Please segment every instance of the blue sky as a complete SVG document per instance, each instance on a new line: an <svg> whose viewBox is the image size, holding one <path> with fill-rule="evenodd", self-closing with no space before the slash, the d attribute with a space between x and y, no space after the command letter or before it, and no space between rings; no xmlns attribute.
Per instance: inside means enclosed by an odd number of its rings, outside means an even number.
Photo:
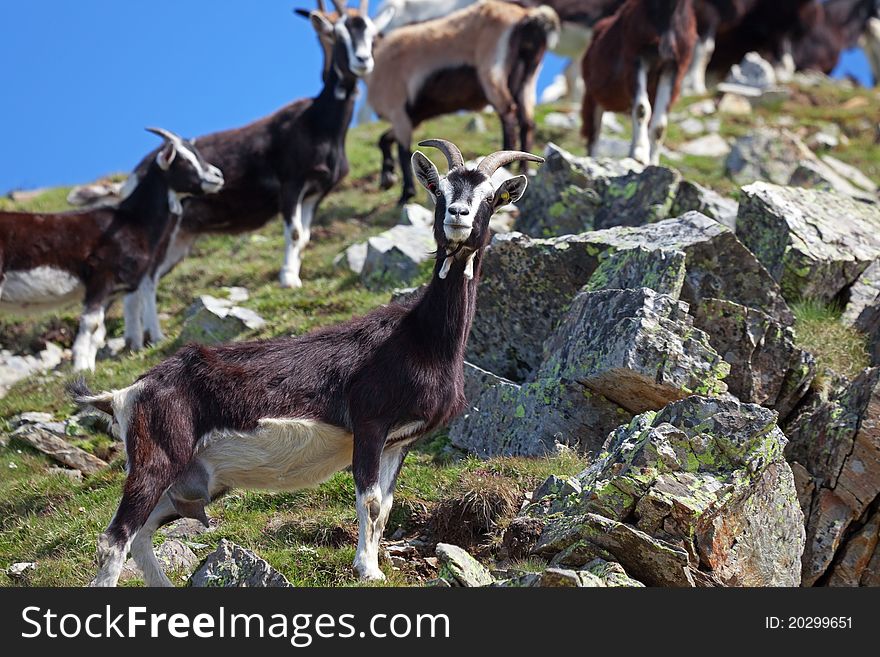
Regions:
<svg viewBox="0 0 880 657"><path fill-rule="evenodd" d="M0 194L10 190L88 181L109 172L130 170L143 154L153 147L157 139L142 130L145 125L157 125L191 136L247 123L297 98L316 94L320 87L320 52L309 22L292 14L293 6L313 7L314 1L254 0L7 0L0 4L0 87ZM538 87L544 87L562 67L559 59L549 56ZM856 53L847 55L846 68L867 76L863 55Z"/></svg>

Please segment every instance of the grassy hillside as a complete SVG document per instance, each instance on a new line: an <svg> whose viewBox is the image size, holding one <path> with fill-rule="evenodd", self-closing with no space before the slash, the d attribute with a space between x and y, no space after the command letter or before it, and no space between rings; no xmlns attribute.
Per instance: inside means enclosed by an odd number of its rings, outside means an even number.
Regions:
<svg viewBox="0 0 880 657"><path fill-rule="evenodd" d="M88 378L95 389L121 387L177 349L182 312L200 293L222 296L222 286L245 286L251 294L245 305L268 319L266 328L247 337L298 335L318 326L336 323L388 301L388 293L365 290L354 275L333 266L333 258L348 245L394 225L399 213L394 204L400 189L377 191L379 156L375 144L384 125L374 124L351 129L347 142L352 174L321 208L303 264L304 289L282 291L276 282L284 243L278 220L255 233L238 236L213 236L200 241L190 256L163 281L158 294L167 342L141 352L99 362L96 374ZM114 512L123 478L122 459L117 455L110 470L79 483L48 473L49 460L15 442L0 450L0 573L15 561L38 561L38 568L29 581L36 585L84 585L94 573L94 542ZM219 524L214 532L196 540L209 545L196 550L204 555L222 536L258 551L297 585L344 585L356 582L350 569L356 533L353 484L348 473L341 473L316 490L283 495L236 491L208 509ZM499 459L480 461L453 453L441 437L413 452L403 470L388 534L418 536L439 525L436 515L446 509L484 503L473 491L515 499L517 509L525 494L549 474L573 474L584 467L584 459L566 454L549 460ZM749 117L722 117L722 136L742 135L759 122L774 124L783 116L792 116L795 126L820 127L835 120L851 141L832 152L880 183L880 147L873 136L880 105L876 92L828 86L806 90L775 106L761 108ZM65 417L75 410L64 394L69 369L22 381L0 400L0 427L17 412L41 410ZM27 350L47 338L69 347L76 330L76 308L54 318L0 317L0 344L11 350ZM468 115L445 117L420 127L415 140L437 135L458 142L467 158L498 149L500 132L495 116L485 114L486 132L468 132ZM723 176L723 159L687 157L670 163L690 179L733 195L737 187ZM861 365L865 346L858 335L847 334L847 348L820 355L825 364L845 371ZM540 107L536 152L551 140L579 154L584 151L576 132L543 127L543 116L559 108ZM836 329L832 311L809 307L801 315L810 321L809 346L829 343L827 331ZM56 189L20 205L0 198L0 207L33 210L64 209L67 189ZM489 533L475 538L476 548L491 555L510 509L498 515ZM431 576L428 571L393 571L388 563L383 566L393 585L413 584ZM108 338L122 335L121 307L117 302L108 316ZM84 435L78 443L108 456L109 438ZM672 147L689 139L673 120L667 142ZM699 98L682 102L677 111ZM0 584L11 583L1 573Z"/></svg>

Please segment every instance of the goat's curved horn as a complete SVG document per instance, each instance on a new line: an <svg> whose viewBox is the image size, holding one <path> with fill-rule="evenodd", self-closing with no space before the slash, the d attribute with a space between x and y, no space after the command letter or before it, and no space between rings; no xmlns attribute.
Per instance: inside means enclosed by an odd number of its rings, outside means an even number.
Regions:
<svg viewBox="0 0 880 657"><path fill-rule="evenodd" d="M325 14L327 13L326 6L324 0L317 0L317 3L318 9L321 13Z"/></svg>
<svg viewBox="0 0 880 657"><path fill-rule="evenodd" d="M152 127L147 127L146 130L168 141L177 142L181 142L183 141L181 137L172 132L162 128Z"/></svg>
<svg viewBox="0 0 880 657"><path fill-rule="evenodd" d="M360 7L359 11L362 16L368 16L369 10L369 1L367 0L361 0Z"/></svg>
<svg viewBox="0 0 880 657"><path fill-rule="evenodd" d="M340 17L346 14L346 3L339 0L331 0L336 10Z"/></svg>
<svg viewBox="0 0 880 657"><path fill-rule="evenodd" d="M418 146L432 147L437 149L444 153L450 170L458 166L462 166L464 162L461 152L456 145L449 141L441 139L430 139L419 142Z"/></svg>
<svg viewBox="0 0 880 657"><path fill-rule="evenodd" d="M498 151L483 158L477 168L477 170L489 176L495 173L497 169L513 161L526 160L540 163L544 163L544 158L528 153L520 151Z"/></svg>

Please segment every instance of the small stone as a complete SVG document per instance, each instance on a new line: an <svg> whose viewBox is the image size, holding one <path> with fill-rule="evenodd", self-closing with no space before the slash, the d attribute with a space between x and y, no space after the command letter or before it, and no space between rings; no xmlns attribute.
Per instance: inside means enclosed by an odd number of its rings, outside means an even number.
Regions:
<svg viewBox="0 0 880 657"><path fill-rule="evenodd" d="M207 557L189 579L189 587L224 587L228 588L253 587L291 587L290 582L280 573L254 553L223 538L216 550Z"/></svg>
<svg viewBox="0 0 880 657"><path fill-rule="evenodd" d="M106 462L79 448L69 443L63 438L48 430L45 425L24 425L12 433L12 437L26 443L35 449L64 465L72 469L81 471L84 475L91 475L101 471L109 466Z"/></svg>
<svg viewBox="0 0 880 657"><path fill-rule="evenodd" d="M37 566L36 562L16 562L8 567L5 572L8 577L13 580L24 580L35 570Z"/></svg>
<svg viewBox="0 0 880 657"><path fill-rule="evenodd" d="M477 587L489 585L494 581L488 569L471 556L467 551L457 546L445 543L438 543L436 547L436 554L440 564L439 576L456 586L469 587Z"/></svg>
<svg viewBox="0 0 880 657"><path fill-rule="evenodd" d="M752 108L751 104L747 98L741 95L733 93L724 93L718 105L718 110L720 113L740 116L750 115L752 112Z"/></svg>
<svg viewBox="0 0 880 657"><path fill-rule="evenodd" d="M731 147L724 138L717 134L709 134L683 144L678 147L678 151L684 154L703 157L717 158L726 157L731 150Z"/></svg>
<svg viewBox="0 0 880 657"><path fill-rule="evenodd" d="M228 341L246 331L257 330L265 326L265 320L252 310L233 305L233 301L202 294L187 310L179 338L180 343L216 344Z"/></svg>
<svg viewBox="0 0 880 657"><path fill-rule="evenodd" d="M83 479L83 473L79 470L57 467L58 466L53 466L48 469L48 474L53 475L62 476L67 478L76 483L81 483Z"/></svg>

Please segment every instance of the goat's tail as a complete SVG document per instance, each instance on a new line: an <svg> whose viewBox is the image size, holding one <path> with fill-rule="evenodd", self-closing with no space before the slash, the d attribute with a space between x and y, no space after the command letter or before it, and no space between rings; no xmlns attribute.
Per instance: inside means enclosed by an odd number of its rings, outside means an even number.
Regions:
<svg viewBox="0 0 880 657"><path fill-rule="evenodd" d="M541 5L537 7L529 10L526 16L520 23L520 27L536 27L543 33L546 41L546 46L549 50L555 48L558 42L561 28L561 21L556 11L552 8L546 5Z"/></svg>
<svg viewBox="0 0 880 657"><path fill-rule="evenodd" d="M105 392L94 394L91 392L86 383L84 377L79 377L69 384L67 390L74 402L79 406L90 406L109 415L113 416L113 403L115 392Z"/></svg>

